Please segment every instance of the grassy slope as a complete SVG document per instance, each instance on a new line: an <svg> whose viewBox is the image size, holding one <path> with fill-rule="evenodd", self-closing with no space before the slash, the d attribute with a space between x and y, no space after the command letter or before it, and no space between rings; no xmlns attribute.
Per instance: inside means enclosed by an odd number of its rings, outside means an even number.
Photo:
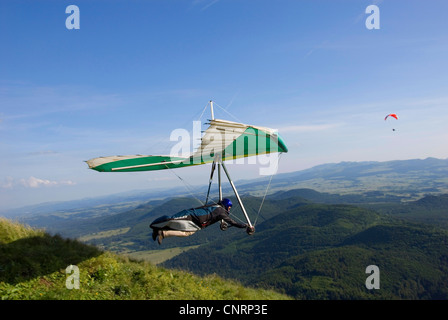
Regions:
<svg viewBox="0 0 448 320"><path fill-rule="evenodd" d="M50 235L40 230L34 229L0 218L0 296L2 300L9 299L27 300L44 299L73 300L124 300L128 299L181 300L230 300L241 299L250 300L289 299L285 296L271 291L246 288L236 282L225 280L215 275L200 277L187 273L154 266L145 262L131 260L125 257L102 251L94 247L83 244L77 241ZM66 274L66 268L70 265L76 265L79 269L80 289L67 289L66 284L67 279L70 274Z"/></svg>

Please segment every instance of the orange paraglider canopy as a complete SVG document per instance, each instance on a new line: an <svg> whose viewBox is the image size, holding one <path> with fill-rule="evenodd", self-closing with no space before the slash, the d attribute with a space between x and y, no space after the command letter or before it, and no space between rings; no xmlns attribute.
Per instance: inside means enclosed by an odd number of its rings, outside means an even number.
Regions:
<svg viewBox="0 0 448 320"><path fill-rule="evenodd" d="M385 117L385 121L389 116L394 118L398 120L398 116L396 114L392 113L390 114L389 114Z"/></svg>

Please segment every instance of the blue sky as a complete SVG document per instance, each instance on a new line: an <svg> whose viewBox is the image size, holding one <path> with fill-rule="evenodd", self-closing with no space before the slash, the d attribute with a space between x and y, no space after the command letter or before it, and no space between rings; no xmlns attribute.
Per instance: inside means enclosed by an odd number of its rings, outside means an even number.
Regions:
<svg viewBox="0 0 448 320"><path fill-rule="evenodd" d="M192 121L197 120L209 100L215 100L215 117L278 129L291 151L281 157L279 172L291 172L330 162L351 161L381 161L432 157L448 158L448 120L448 30L446 22L447 1L372 0L300 1L229 0L67 1L29 1L5 0L0 6L0 210L35 203L76 199L137 189L156 189L183 185L172 172L104 174L89 170L83 161L100 156L136 154L167 154L174 143L168 138L175 128L192 129ZM209 166L177 171L191 185L202 185L208 182ZM258 165L230 165L235 180L259 177ZM67 30L65 23L70 14L64 13L68 5L77 5L80 12L80 29ZM371 3L379 7L380 29L367 29L365 23L370 15L364 11ZM392 124L384 120L385 114L398 113L399 120ZM207 119L207 109L201 120Z"/></svg>

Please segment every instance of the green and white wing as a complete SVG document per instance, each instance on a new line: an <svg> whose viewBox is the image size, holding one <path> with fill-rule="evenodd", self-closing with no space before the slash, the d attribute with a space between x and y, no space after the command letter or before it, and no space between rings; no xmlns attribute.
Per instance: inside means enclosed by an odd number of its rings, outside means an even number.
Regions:
<svg viewBox="0 0 448 320"><path fill-rule="evenodd" d="M288 150L283 140L279 135L277 131L269 128L247 125L235 122L215 119L210 121L210 125L203 135L201 144L197 150L189 157L172 156L170 155L162 156L144 155L100 157L86 161L90 169L102 172L125 172L158 170L178 168L209 163L213 162L216 156L219 155L223 161L245 157L267 154L275 152L287 152Z"/></svg>
<svg viewBox="0 0 448 320"><path fill-rule="evenodd" d="M220 155L224 161L228 160L277 152L287 152L288 150L285 143L276 130L264 127L255 126L223 120L210 120L210 126L205 132L200 146L197 151L193 154L192 159L195 163L201 162L206 163L212 162L216 154Z"/></svg>
<svg viewBox="0 0 448 320"><path fill-rule="evenodd" d="M174 168L184 167L186 162L190 159L188 158L165 156L139 155L132 155L127 156L112 156L95 158L87 161L89 168L101 172L122 172L145 171L158 170Z"/></svg>

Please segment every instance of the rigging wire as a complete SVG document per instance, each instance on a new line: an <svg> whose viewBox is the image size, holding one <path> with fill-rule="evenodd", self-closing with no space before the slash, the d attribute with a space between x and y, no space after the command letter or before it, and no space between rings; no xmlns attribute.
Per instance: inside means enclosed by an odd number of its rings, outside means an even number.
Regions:
<svg viewBox="0 0 448 320"><path fill-rule="evenodd" d="M202 206L206 204L198 198L193 192L193 189L191 185L179 175L171 168L166 165L164 166L171 172L183 183L189 194L199 202ZM209 105L209 103L207 103L203 109L198 119L198 121L203 121L201 120L205 112ZM194 192L197 193L199 192Z"/></svg>
<svg viewBox="0 0 448 320"><path fill-rule="evenodd" d="M168 170L169 171L173 173L177 178L183 182L185 187L190 195L198 201L201 205L202 207L204 204L204 202L202 201L193 193L192 186L191 186L181 177L171 168L170 168L166 165L165 165Z"/></svg>
<svg viewBox="0 0 448 320"><path fill-rule="evenodd" d="M203 109L199 117L199 121L201 121L202 117L205 112L206 109L208 108L209 104L208 102L207 104Z"/></svg>
<svg viewBox="0 0 448 320"><path fill-rule="evenodd" d="M220 105L215 102L214 101L214 106L218 106L219 108L225 112L230 116L236 120L238 122L242 123L242 121L228 111L224 108L220 106Z"/></svg>
<svg viewBox="0 0 448 320"><path fill-rule="evenodd" d="M256 218L254 222L254 228L257 223L257 221L259 217L261 210L264 204L265 199L267 195L269 189L273 178L276 173L275 171L271 176L267 187L265 191L265 193L262 199L262 201L258 210L258 212ZM279 165L280 160L283 153L280 153L279 156L277 166Z"/></svg>

